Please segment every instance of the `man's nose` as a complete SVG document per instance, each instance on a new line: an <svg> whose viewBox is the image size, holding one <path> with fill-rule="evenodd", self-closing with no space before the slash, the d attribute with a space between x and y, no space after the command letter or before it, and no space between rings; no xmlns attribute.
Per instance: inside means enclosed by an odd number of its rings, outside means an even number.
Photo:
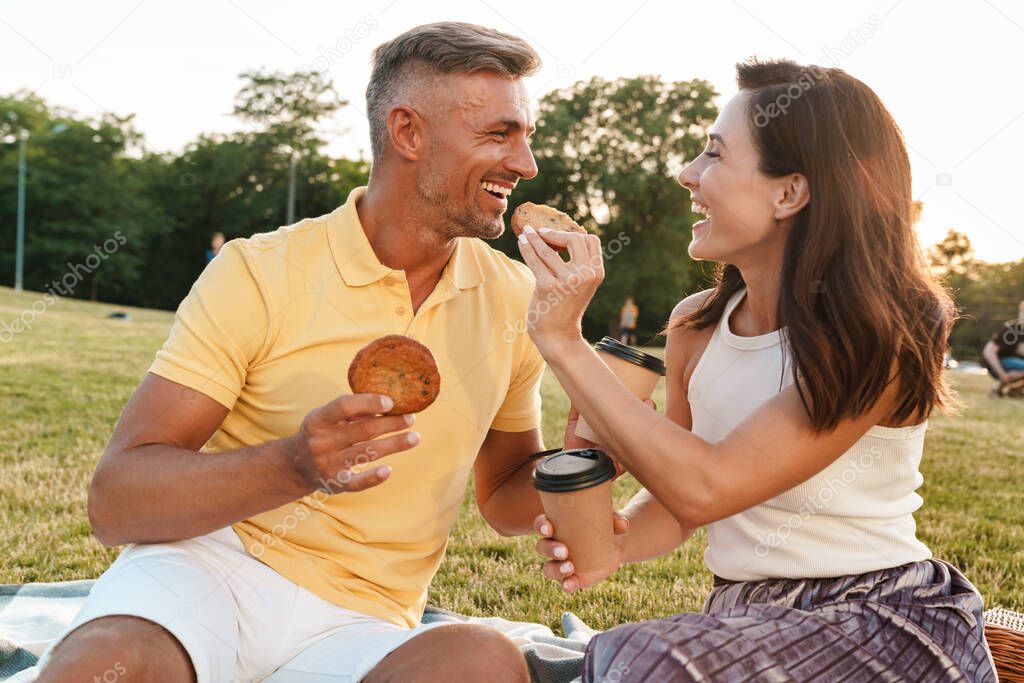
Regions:
<svg viewBox="0 0 1024 683"><path fill-rule="evenodd" d="M528 141L523 138L520 143L516 148L507 165L510 171L514 172L522 178L528 180L534 178L538 173L538 168Z"/></svg>

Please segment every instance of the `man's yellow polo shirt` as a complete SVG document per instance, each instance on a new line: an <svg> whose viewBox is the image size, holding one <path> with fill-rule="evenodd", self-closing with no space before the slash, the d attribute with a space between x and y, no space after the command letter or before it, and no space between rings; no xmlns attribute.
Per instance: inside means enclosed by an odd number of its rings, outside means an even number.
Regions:
<svg viewBox="0 0 1024 683"><path fill-rule="evenodd" d="M436 288L414 315L406 275L380 264L362 229L355 206L365 190L359 187L335 212L270 232L228 242L202 274L180 306L168 339L149 371L213 398L231 411L203 450L211 455L295 435L308 412L350 391L346 370L357 351L372 340L388 334L405 334L425 344L436 356L441 378L440 396L416 418L420 445L381 460L394 469L388 481L369 490L328 496L320 492L233 525L250 553L294 582L333 603L401 625L416 625L421 618L429 585L441 561L475 459L488 430L527 431L540 426L540 383L544 362L524 331L523 323L534 284L529 269L474 238L460 238Z"/></svg>

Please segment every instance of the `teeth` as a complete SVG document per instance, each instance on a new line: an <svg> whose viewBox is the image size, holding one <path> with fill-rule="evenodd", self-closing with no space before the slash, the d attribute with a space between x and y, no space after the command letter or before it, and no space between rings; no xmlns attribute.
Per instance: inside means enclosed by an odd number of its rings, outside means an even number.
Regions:
<svg viewBox="0 0 1024 683"><path fill-rule="evenodd" d="M704 205L699 202L693 201L691 204L691 212L704 215L710 217L710 211L708 207Z"/></svg>
<svg viewBox="0 0 1024 683"><path fill-rule="evenodd" d="M498 193L505 197L509 196L512 190L509 188L491 183L486 182L482 182L481 185L484 189L489 191Z"/></svg>

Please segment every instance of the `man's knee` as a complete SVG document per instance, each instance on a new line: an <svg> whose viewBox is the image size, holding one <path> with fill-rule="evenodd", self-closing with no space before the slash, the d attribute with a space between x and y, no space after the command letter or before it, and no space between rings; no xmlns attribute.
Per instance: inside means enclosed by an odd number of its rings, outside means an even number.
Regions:
<svg viewBox="0 0 1024 683"><path fill-rule="evenodd" d="M454 656L462 658L462 672L467 680L485 680L491 683L520 683L530 680L524 657L518 647L505 635L490 627L473 624L462 624L449 627L455 631L450 634L452 640L451 646Z"/></svg>
<svg viewBox="0 0 1024 683"><path fill-rule="evenodd" d="M71 679L110 681L121 679L127 674L136 679L144 679L145 671L158 670L170 681L195 681L195 676L189 656L174 636L161 626L151 621L133 616L119 615L99 618L85 623L67 635L51 654L37 681L43 683L50 681L66 681Z"/></svg>
<svg viewBox="0 0 1024 683"><path fill-rule="evenodd" d="M515 644L495 629L475 624L456 624L432 629L412 639L385 658L364 680L368 683L380 683L394 681L486 681L490 683L525 683L530 680L524 657Z"/></svg>

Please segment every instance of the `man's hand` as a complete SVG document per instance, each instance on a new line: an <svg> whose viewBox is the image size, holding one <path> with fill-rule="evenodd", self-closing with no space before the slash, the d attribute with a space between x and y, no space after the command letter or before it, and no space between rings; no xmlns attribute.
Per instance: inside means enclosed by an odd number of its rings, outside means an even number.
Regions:
<svg viewBox="0 0 1024 683"><path fill-rule="evenodd" d="M1000 386L1004 387L1014 382L1024 379L1024 371L1011 371L1006 373L1006 374L1000 382Z"/></svg>
<svg viewBox="0 0 1024 683"><path fill-rule="evenodd" d="M576 435L576 429L579 419L579 414L577 409L570 403L564 437L564 449L593 448L603 450L611 457L616 470L615 478L619 477L626 471L613 454L608 452L601 445L583 438ZM653 400L645 398L644 403L656 411L657 407Z"/></svg>
<svg viewBox="0 0 1024 683"><path fill-rule="evenodd" d="M563 448L566 450L584 448L593 448L604 450L604 447L596 443L576 435L576 428L580 417L578 411L574 405L570 404L564 436L564 444ZM614 456L606 451L615 466L615 479L623 474L625 470Z"/></svg>
<svg viewBox="0 0 1024 683"><path fill-rule="evenodd" d="M167 542L199 536L293 502L319 489L330 492L362 490L381 483L391 474L388 467L377 467L356 473L351 468L415 446L420 437L413 432L393 434L412 425L412 416L379 416L392 408L391 399L378 395L345 395L309 412L295 436L205 455L200 450L222 424L229 412L225 406L203 393L149 372L126 406L90 483L88 509L95 536L106 545ZM190 391L187 401L182 398L185 390Z"/></svg>
<svg viewBox="0 0 1024 683"><path fill-rule="evenodd" d="M412 431L398 433L414 424L416 418L412 414L392 416L380 415L394 407L390 397L374 394L354 394L342 396L310 412L303 421L299 431L292 439L288 452L290 468L306 490L320 489L331 493L359 491L381 484L390 474L390 467L384 466L353 473L352 467L369 463L391 454L411 449L420 442L419 433ZM391 435L383 438L375 438L385 434Z"/></svg>

